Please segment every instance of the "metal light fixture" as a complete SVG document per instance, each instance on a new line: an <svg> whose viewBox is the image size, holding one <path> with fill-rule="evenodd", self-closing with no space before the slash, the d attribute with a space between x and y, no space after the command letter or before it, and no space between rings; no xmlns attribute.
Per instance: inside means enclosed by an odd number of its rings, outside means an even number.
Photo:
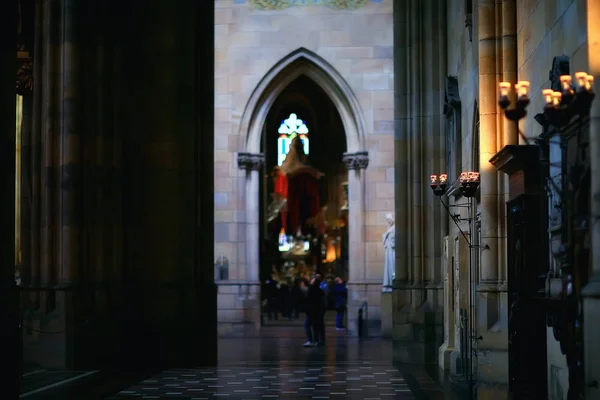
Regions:
<svg viewBox="0 0 600 400"><path fill-rule="evenodd" d="M463 196L469 198L474 197L480 185L480 176L479 172L469 171L471 172L462 172L459 178L460 186Z"/></svg>
<svg viewBox="0 0 600 400"><path fill-rule="evenodd" d="M448 181L448 177L446 173L438 175L440 176L434 174L430 175L430 186L436 196L443 196L447 192L448 184L447 179Z"/></svg>
<svg viewBox="0 0 600 400"><path fill-rule="evenodd" d="M507 82L500 82L499 85L500 94L499 105L504 110L506 118L513 121L517 121L525 117L527 113L526 109L530 102L529 96L530 82L528 81L519 81L515 86L517 94L517 100L514 108L508 108L511 104L509 97L511 90L511 83Z"/></svg>
<svg viewBox="0 0 600 400"><path fill-rule="evenodd" d="M480 185L480 176L479 172L470 171L468 172L461 172L459 179L460 185L459 187L464 197L470 198L475 196ZM430 186L436 196L441 196L445 195L448 189L448 178L447 174L442 174L438 175L432 174L430 177Z"/></svg>
<svg viewBox="0 0 600 400"><path fill-rule="evenodd" d="M541 91L544 101L543 112L535 116L535 120L544 128L543 134L534 143L540 147L542 154L540 162L546 171L550 166L560 167L560 185L555 182L555 178L546 172L546 190L550 196L558 198L561 212L561 235L560 242L550 244L552 253L560 265L560 274L556 270L549 273L545 278L545 285L540 288L538 300L547 307L548 326L553 328L554 334L567 358L573 360L569 367L569 393L578 396L583 380L581 369L581 336L577 332L581 323L578 300L574 292L575 271L580 267L575 265L577 248L575 238L575 230L579 223L578 216L574 214L574 205L577 201L576 196L582 184L582 161L585 156L585 145L582 126L589 115L595 95L593 88L594 77L585 72L576 72L573 77L569 74L568 61L561 57L555 57L550 75L552 89L545 89ZM517 102L514 108L509 109L511 84L507 82L499 82L500 91L499 104L508 120L518 121L526 115L529 102L529 81L520 81L515 87L517 94ZM548 150L551 143L559 145L561 153L560 164L550 164ZM572 136L577 139L577 156L573 162L569 156L569 141ZM532 141L518 131L528 146ZM577 126L571 123L579 119ZM553 140L557 135L559 140ZM550 126L556 129L549 130Z"/></svg>
<svg viewBox="0 0 600 400"><path fill-rule="evenodd" d="M560 75L561 91L555 91L551 89L544 89L542 92L545 101L544 114L549 124L557 127L561 127L567 125L574 115L578 115L581 117L589 115L592 102L595 96L593 89L594 77L584 72L577 72L575 76L577 83L577 87L572 84L573 78L569 75ZM511 90L511 83L507 82L499 82L499 88L500 92L499 105L504 111L506 118L513 121L517 121L525 117L527 113L526 109L530 101L529 97L530 81L519 81L515 86L517 94L517 101L514 108L508 108L511 104L509 97Z"/></svg>

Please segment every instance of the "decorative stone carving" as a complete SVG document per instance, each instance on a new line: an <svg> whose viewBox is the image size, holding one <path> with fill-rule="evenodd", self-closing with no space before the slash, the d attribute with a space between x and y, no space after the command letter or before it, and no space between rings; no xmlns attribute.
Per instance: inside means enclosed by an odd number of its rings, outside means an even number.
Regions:
<svg viewBox="0 0 600 400"><path fill-rule="evenodd" d="M384 275L382 288L382 292L392 292L393 281L395 277L395 220L393 214L389 213L386 216L386 220L388 224L388 229L382 236L382 244L384 248L385 259L384 270Z"/></svg>
<svg viewBox="0 0 600 400"><path fill-rule="evenodd" d="M31 58L24 58L18 61L21 61L17 70L16 85L16 92L20 95L24 95L29 92L33 91L33 66Z"/></svg>
<svg viewBox="0 0 600 400"><path fill-rule="evenodd" d="M561 56L557 56L553 58L552 68L549 73L549 79L551 83L551 89L555 91L561 91L560 75L570 75L569 57L565 55Z"/></svg>
<svg viewBox="0 0 600 400"><path fill-rule="evenodd" d="M248 0L248 3L254 7L261 10L281 10L296 5L324 5L335 9L346 10L357 9L362 7L371 1L377 3L382 1L380 0ZM244 3L244 0L236 0L236 3Z"/></svg>
<svg viewBox="0 0 600 400"><path fill-rule="evenodd" d="M446 172L450 175L450 180L453 181L459 176L462 165L462 136L461 138L462 105L459 93L458 77L448 76L445 79L445 102L443 111L446 117L446 126L445 130L446 140ZM462 195L460 190L454 190L450 189L451 194L458 196Z"/></svg>
<svg viewBox="0 0 600 400"><path fill-rule="evenodd" d="M444 114L449 115L452 111L452 109L460 111L461 107L461 102L459 93L458 78L454 76L447 76L445 79L445 97Z"/></svg>
<svg viewBox="0 0 600 400"><path fill-rule="evenodd" d="M238 168L253 171L251 170L260 171L265 163L265 158L264 154L260 153L255 153L239 152L237 160Z"/></svg>
<svg viewBox="0 0 600 400"><path fill-rule="evenodd" d="M342 159L348 170L366 169L369 163L368 151L360 151L362 152L350 153L344 153Z"/></svg>

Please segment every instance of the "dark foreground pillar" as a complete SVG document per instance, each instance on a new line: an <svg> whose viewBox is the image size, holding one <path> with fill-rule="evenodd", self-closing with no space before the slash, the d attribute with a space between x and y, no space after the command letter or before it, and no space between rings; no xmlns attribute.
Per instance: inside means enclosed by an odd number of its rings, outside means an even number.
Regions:
<svg viewBox="0 0 600 400"><path fill-rule="evenodd" d="M210 365L216 363L216 297L213 273L213 126L214 2L190 0L171 1L150 0L137 3L130 21L129 46L125 53L129 79L128 108L125 118L128 127L123 154L125 177L124 205L126 248L125 282L127 319L125 328L127 356L124 362L160 368Z"/></svg>
<svg viewBox="0 0 600 400"><path fill-rule="evenodd" d="M3 371L0 380L0 396L4 399L18 399L21 352L19 329L18 293L14 278L15 260L14 247L15 233L15 168L16 73L17 63L16 57L17 29L17 0L5 0L0 5L0 24L3 28L3 33L0 37L0 239L0 370Z"/></svg>

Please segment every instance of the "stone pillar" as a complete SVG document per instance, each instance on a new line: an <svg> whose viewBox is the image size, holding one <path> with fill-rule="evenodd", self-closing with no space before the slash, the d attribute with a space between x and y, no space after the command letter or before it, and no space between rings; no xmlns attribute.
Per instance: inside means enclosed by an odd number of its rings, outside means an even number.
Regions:
<svg viewBox="0 0 600 400"><path fill-rule="evenodd" d="M260 222L260 211L259 194L261 174L265 159L264 154L244 153L238 153L238 167L246 172L246 189L245 193L246 211L246 231L245 252L246 258L245 279L248 284L258 284L260 272L259 257L260 244L259 242L261 225Z"/></svg>
<svg viewBox="0 0 600 400"><path fill-rule="evenodd" d="M123 173L126 259L124 279L122 363L137 366L152 366L160 368L214 365L217 357L216 334L216 290L214 282L214 145L213 115L214 111L214 2L186 0L171 2L149 0L114 8L116 15L124 15L128 33L124 35L120 64L127 91L125 104L120 104L119 124L127 130L123 148L124 169Z"/></svg>
<svg viewBox="0 0 600 400"><path fill-rule="evenodd" d="M16 107L15 89L17 65L16 61L17 23L17 0L12 0L1 3L0 8L0 23L4 32L0 39L0 175L1 179L0 184L1 189L0 200L0 230L2 239L0 243L0 313L0 351L2 355L0 364L7 373L3 383L3 397L13 400L19 398L20 380L21 345L20 340L18 291L16 286L14 273L15 259L14 245L15 241L15 134Z"/></svg>
<svg viewBox="0 0 600 400"><path fill-rule="evenodd" d="M444 215L438 198L434 197L428 185L428 176L433 173L440 174L445 167L445 146L443 105L446 64L446 2L437 0L426 3L418 0L409 0L399 3L394 9L395 120L396 244L396 278L394 296L394 339L397 350L395 356L398 362L437 363L438 348L443 342L442 322L443 304L442 264L441 249L445 232Z"/></svg>
<svg viewBox="0 0 600 400"><path fill-rule="evenodd" d="M347 317L349 334L357 335L357 317L358 309L368 297L368 288L366 282L365 223L365 171L369 163L368 152L357 152L355 153L344 153L343 161L348 170L348 197L349 201L348 230L349 262L348 297Z"/></svg>
<svg viewBox="0 0 600 400"><path fill-rule="evenodd" d="M480 134L479 138L480 150L479 170L481 179L480 192L481 237L479 281L477 286L475 323L476 331L470 334L483 338L473 345L477 348L476 375L478 382L478 392L481 396L506 393L508 376L508 346L506 302L506 286L501 282L506 270L505 262L504 201L504 183L493 165L489 161L502 145L504 117L499 111L497 90L498 84L503 78L502 69L506 68L507 78L514 75L511 55L507 54L506 65L501 64L503 47L499 45L502 20L497 17L503 15L502 3L491 0L479 0L478 7L479 88ZM506 139L514 143L514 127L506 129ZM511 22L505 25L507 35L512 32Z"/></svg>
<svg viewBox="0 0 600 400"><path fill-rule="evenodd" d="M265 160L264 154L246 153L238 153L238 167L246 171L245 194L246 209L245 258L245 282L243 286L241 299L236 300L236 310L243 313L243 321L252 326L249 331L256 332L260 329L260 318L261 314L260 295L260 232L261 228L259 194L261 177Z"/></svg>
<svg viewBox="0 0 600 400"><path fill-rule="evenodd" d="M592 107L590 117L590 143L591 181L591 204L590 223L592 258L592 275L589 282L583 290L584 350L585 359L584 363L585 373L585 399L594 399L600 397L600 343L597 338L600 330L600 100L597 95ZM600 18L600 3L595 0L587 0L588 57L589 69L588 73L596 78L597 83L600 79L600 26L598 22ZM596 93L600 91L596 83Z"/></svg>
<svg viewBox="0 0 600 400"><path fill-rule="evenodd" d="M54 367L71 366L82 353L73 351L74 341L70 339L75 333L75 322L80 316L72 310L74 292L73 284L77 281L83 264L83 243L82 150L83 110L81 68L82 55L80 46L88 26L81 22L86 4L78 0L63 0L57 1L41 0L36 3L35 32L36 39L34 77L34 96L32 129L25 137L23 176L23 190L26 194L21 204L27 225L23 231L28 233L23 248L28 250L23 261L31 280L27 282L31 296L23 297L24 325L40 330L38 334L24 333L24 357L27 361ZM82 309L88 306L77 300ZM42 333L48 331L61 332L57 334ZM40 285L39 293L32 292ZM41 326L42 317L45 323Z"/></svg>

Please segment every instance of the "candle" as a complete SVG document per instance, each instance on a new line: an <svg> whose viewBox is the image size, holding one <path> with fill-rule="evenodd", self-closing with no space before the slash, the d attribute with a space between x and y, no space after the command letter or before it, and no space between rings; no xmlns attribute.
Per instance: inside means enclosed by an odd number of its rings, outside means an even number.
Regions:
<svg viewBox="0 0 600 400"><path fill-rule="evenodd" d="M460 182L463 183L467 181L468 177L468 173L466 172L461 172L459 179Z"/></svg>
<svg viewBox="0 0 600 400"><path fill-rule="evenodd" d="M472 176L473 182L474 182L478 183L480 178L480 173L478 172L472 172Z"/></svg>
<svg viewBox="0 0 600 400"><path fill-rule="evenodd" d="M584 90L586 86L587 78L588 74L585 72L578 72L574 74L576 75L575 76L578 84L578 88Z"/></svg>
<svg viewBox="0 0 600 400"><path fill-rule="evenodd" d="M518 99L520 100L524 100L528 99L528 94L530 86L530 82L528 81L520 81L515 85L516 91L517 89Z"/></svg>
<svg viewBox="0 0 600 400"><path fill-rule="evenodd" d="M447 174L440 174L439 178L440 184L446 184L447 182Z"/></svg>
<svg viewBox="0 0 600 400"><path fill-rule="evenodd" d="M553 105L557 107L560 106L562 98L562 93L560 92L555 91L552 93L553 101Z"/></svg>
<svg viewBox="0 0 600 400"><path fill-rule="evenodd" d="M543 95L547 106L549 106L553 104L553 90L551 89L544 89L542 92Z"/></svg>
<svg viewBox="0 0 600 400"><path fill-rule="evenodd" d="M593 89L594 78L592 75L588 75L586 76L585 89L589 92L591 92Z"/></svg>
<svg viewBox="0 0 600 400"><path fill-rule="evenodd" d="M437 185L437 181L438 179L437 175L433 174L431 176L430 174L430 179L431 185Z"/></svg>
<svg viewBox="0 0 600 400"><path fill-rule="evenodd" d="M572 77L569 75L561 75L560 78L560 80L562 88L563 93L567 93L571 92Z"/></svg>
<svg viewBox="0 0 600 400"><path fill-rule="evenodd" d="M511 84L508 82L501 82L499 83L500 97L503 98L508 98L509 92L510 92Z"/></svg>

